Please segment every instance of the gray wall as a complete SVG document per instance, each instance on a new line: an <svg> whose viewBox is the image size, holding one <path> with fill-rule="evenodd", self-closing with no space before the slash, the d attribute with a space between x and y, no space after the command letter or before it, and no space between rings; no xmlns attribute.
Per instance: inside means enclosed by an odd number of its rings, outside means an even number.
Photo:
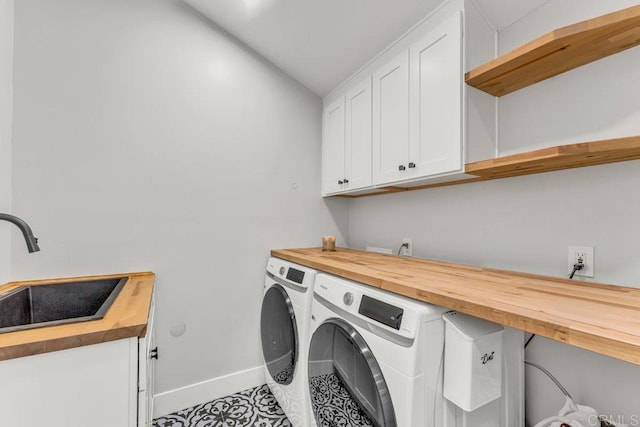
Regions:
<svg viewBox="0 0 640 427"><path fill-rule="evenodd" d="M319 245L321 235L334 234L345 245L348 204L320 198L320 99L205 20L180 0L23 0L16 2L13 202L15 210L29 217L41 241L42 252L28 257L18 240L14 239L13 278L27 278L153 270L157 275L157 333L161 356L157 366L156 393L259 366L262 362L259 344L259 315L266 262L269 248ZM187 332L180 338L170 337L169 328L183 321Z"/></svg>
<svg viewBox="0 0 640 427"><path fill-rule="evenodd" d="M12 72L13 28L13 0L0 0L0 212L11 212L11 148ZM0 223L0 284L4 283L10 279L11 255L11 226L7 223Z"/></svg>
<svg viewBox="0 0 640 427"><path fill-rule="evenodd" d="M350 207L349 240L352 247L376 246L397 249L403 237L414 238L414 256L559 276L566 276L568 245L596 246L596 281L640 287L640 264L636 255L640 209L640 160L623 163L480 183L352 200ZM500 148L503 153L561 144L640 134L640 47L630 50L503 97L499 101ZM580 403L596 407L601 413L619 416L628 423L640 422L640 367L537 337L527 350L527 358L543 365L558 377ZM500 51L505 52L552 29L637 3L632 1L552 0L533 13L500 32ZM550 381L537 371L527 368L526 402L528 419L532 422L557 413L563 402L561 395Z"/></svg>
<svg viewBox="0 0 640 427"><path fill-rule="evenodd" d="M639 286L640 264L634 255L637 243L640 200L635 196L640 186L640 160L613 165L609 165L406 193L357 199L351 202L349 231L351 246L357 248L370 246L398 248L403 237L413 237L414 256L563 277L566 273L567 245L593 245L596 249L596 279L605 282ZM535 337L527 354L528 359L541 363L559 379L581 403L594 406L604 413L637 414L640 407L640 367ZM556 413L563 403L554 385L539 373L527 368L526 404L528 416L532 421ZM573 195L580 193L584 182L588 182L592 202ZM593 313L600 317L606 313Z"/></svg>

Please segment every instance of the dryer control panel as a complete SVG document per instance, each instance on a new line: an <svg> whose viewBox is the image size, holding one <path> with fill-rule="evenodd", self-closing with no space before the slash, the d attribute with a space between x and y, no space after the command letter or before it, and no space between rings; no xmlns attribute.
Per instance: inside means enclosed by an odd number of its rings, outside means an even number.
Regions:
<svg viewBox="0 0 640 427"><path fill-rule="evenodd" d="M393 305L373 298L366 295L362 295L358 313L392 328L398 330L400 329L404 311L402 308Z"/></svg>
<svg viewBox="0 0 640 427"><path fill-rule="evenodd" d="M286 275L286 279L294 282L300 284L302 284L304 281L305 272L292 267L289 267Z"/></svg>
<svg viewBox="0 0 640 427"><path fill-rule="evenodd" d="M316 296L342 310L371 324L408 339L415 339L419 323L438 318L438 314L430 312L429 305L417 303L406 298L392 294L364 285L323 273L319 273L316 277L314 292Z"/></svg>

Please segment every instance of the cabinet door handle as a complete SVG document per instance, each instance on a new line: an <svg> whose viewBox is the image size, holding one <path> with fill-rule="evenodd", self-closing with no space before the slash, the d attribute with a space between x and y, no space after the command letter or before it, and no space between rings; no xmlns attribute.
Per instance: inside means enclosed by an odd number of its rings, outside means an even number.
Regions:
<svg viewBox="0 0 640 427"><path fill-rule="evenodd" d="M408 167L411 168L415 168L416 166L417 165L413 162L409 162Z"/></svg>
<svg viewBox="0 0 640 427"><path fill-rule="evenodd" d="M349 180L345 178L344 181L345 184L348 184L349 182Z"/></svg>
<svg viewBox="0 0 640 427"><path fill-rule="evenodd" d="M399 171L403 171L407 169L406 168L404 165L399 165L398 168Z"/></svg>
<svg viewBox="0 0 640 427"><path fill-rule="evenodd" d="M345 182L342 180L338 180L338 184L341 185Z"/></svg>
<svg viewBox="0 0 640 427"><path fill-rule="evenodd" d="M158 347L156 347L150 351L150 358L158 360Z"/></svg>

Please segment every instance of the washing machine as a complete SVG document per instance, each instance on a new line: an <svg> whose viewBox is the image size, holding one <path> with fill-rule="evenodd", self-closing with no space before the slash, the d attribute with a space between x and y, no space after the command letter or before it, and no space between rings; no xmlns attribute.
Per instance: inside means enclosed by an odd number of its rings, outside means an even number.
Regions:
<svg viewBox="0 0 640 427"><path fill-rule="evenodd" d="M315 270L276 258L270 258L267 264L261 315L261 340L266 378L267 383L278 402L294 427L308 427L310 423L309 417L310 413L307 380L307 360L309 337L309 326L316 274Z"/></svg>
<svg viewBox="0 0 640 427"><path fill-rule="evenodd" d="M448 309L424 303L333 276L322 273L316 276L315 295L312 307L311 334L308 365L309 393L312 425L323 426L342 425L388 427L442 427L443 411L442 383L444 336L443 315Z"/></svg>

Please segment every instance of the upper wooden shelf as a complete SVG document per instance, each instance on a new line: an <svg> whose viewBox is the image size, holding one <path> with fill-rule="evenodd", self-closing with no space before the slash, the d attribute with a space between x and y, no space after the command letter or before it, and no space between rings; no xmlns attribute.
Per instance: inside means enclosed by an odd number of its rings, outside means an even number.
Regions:
<svg viewBox="0 0 640 427"><path fill-rule="evenodd" d="M475 175L485 179L495 179L588 166L631 160L640 159L640 136L613 139L551 147L533 151L476 162L467 164L465 170L467 174Z"/></svg>
<svg viewBox="0 0 640 427"><path fill-rule="evenodd" d="M505 95L538 82L640 44L640 4L629 8L554 30L514 50L468 72L465 76L466 83L495 96Z"/></svg>

